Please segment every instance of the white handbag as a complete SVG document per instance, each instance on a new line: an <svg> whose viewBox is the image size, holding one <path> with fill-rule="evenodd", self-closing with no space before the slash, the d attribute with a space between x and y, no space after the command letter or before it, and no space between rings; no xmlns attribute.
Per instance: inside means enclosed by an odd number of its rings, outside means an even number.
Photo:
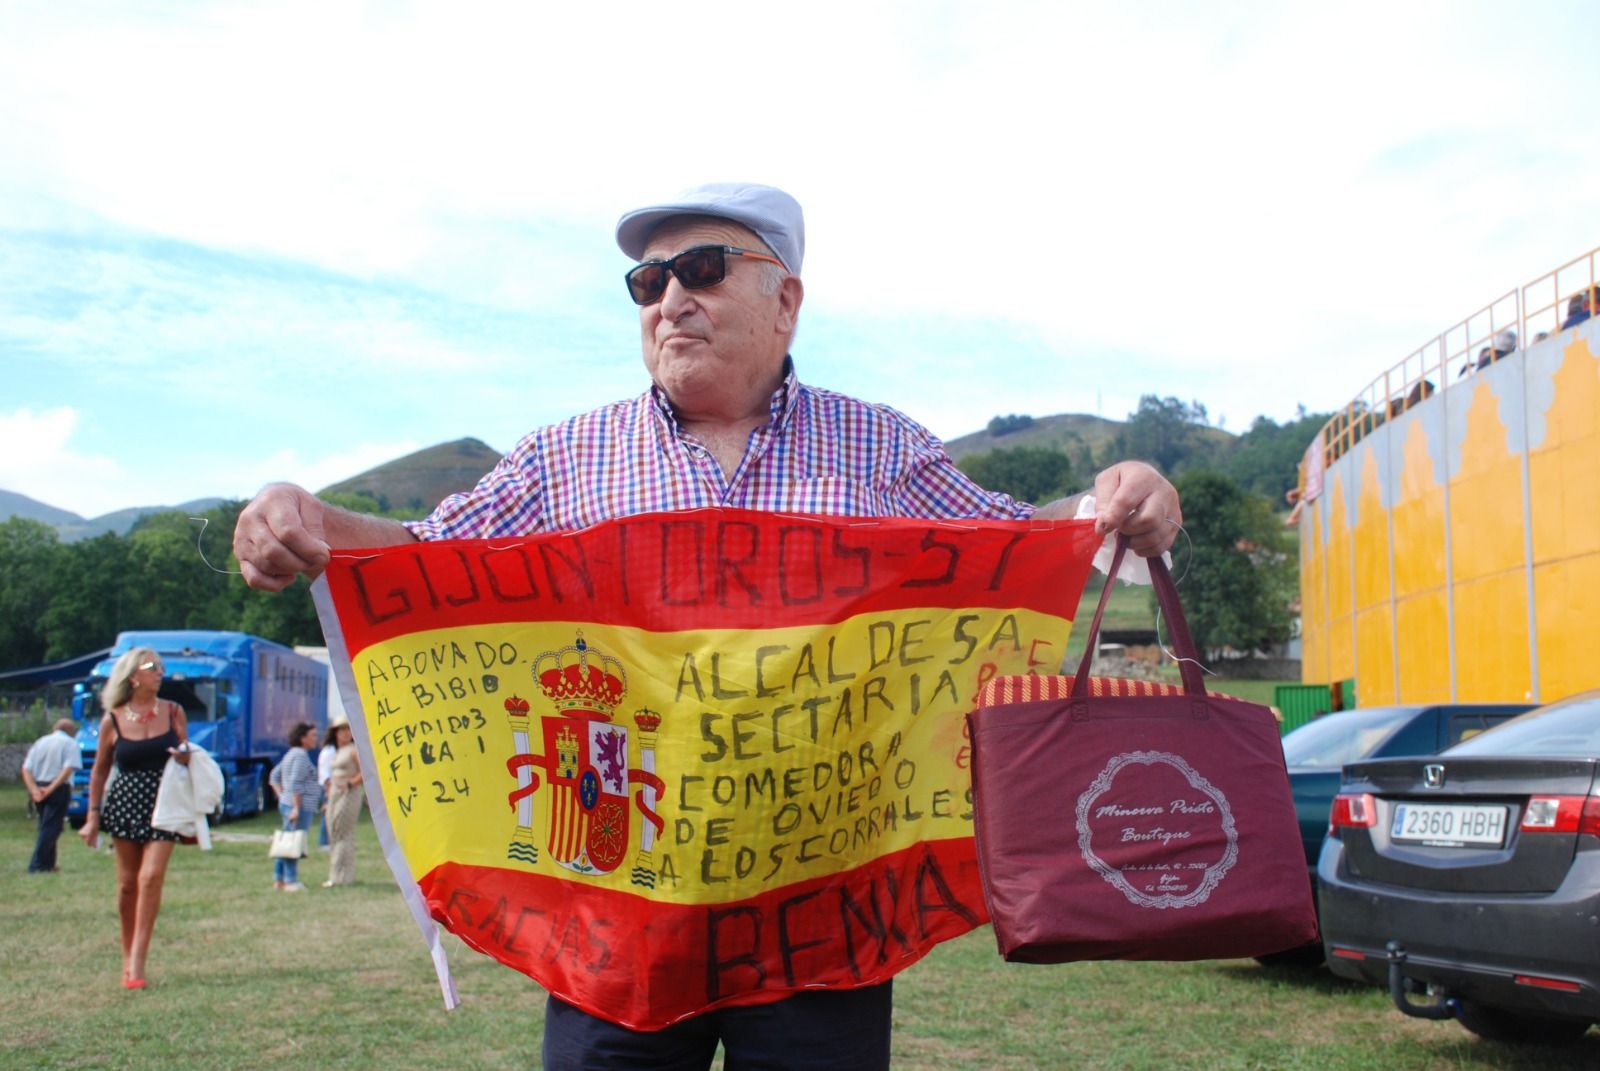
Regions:
<svg viewBox="0 0 1600 1071"><path fill-rule="evenodd" d="M301 829L278 829L273 831L268 854L270 858L299 860L306 857L306 831Z"/></svg>

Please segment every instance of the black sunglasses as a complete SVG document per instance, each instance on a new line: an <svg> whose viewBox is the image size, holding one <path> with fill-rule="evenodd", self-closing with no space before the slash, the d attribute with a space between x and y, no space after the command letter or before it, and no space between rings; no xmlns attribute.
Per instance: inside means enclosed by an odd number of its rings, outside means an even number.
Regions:
<svg viewBox="0 0 1600 1071"><path fill-rule="evenodd" d="M706 288L722 282L726 275L726 255L744 256L781 265L777 258L746 249L731 246L703 245L688 249L667 260L650 260L639 264L629 271L625 277L630 296L637 305L646 306L660 300L665 291L670 274L677 277L683 287L690 290Z"/></svg>

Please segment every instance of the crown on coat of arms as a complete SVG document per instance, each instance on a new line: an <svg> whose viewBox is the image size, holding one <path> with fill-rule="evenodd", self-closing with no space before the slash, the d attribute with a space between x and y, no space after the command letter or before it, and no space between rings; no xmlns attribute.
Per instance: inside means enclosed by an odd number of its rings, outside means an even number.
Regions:
<svg viewBox="0 0 1600 1071"><path fill-rule="evenodd" d="M663 717L660 714L647 708L642 708L632 716L642 733L648 734L653 733L658 729Z"/></svg>
<svg viewBox="0 0 1600 1071"><path fill-rule="evenodd" d="M589 646L580 633L573 645L540 654L533 662L533 674L541 689L560 711L589 711L599 714L603 720L610 720L612 710L626 691L626 674L620 661Z"/></svg>
<svg viewBox="0 0 1600 1071"><path fill-rule="evenodd" d="M505 700L504 707L509 715L526 717L531 709L528 701L514 695Z"/></svg>

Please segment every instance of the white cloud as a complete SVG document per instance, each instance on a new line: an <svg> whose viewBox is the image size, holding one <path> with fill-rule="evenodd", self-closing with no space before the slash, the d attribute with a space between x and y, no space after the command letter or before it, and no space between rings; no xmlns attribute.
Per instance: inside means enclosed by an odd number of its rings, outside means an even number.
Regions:
<svg viewBox="0 0 1600 1071"><path fill-rule="evenodd" d="M368 442L330 453L316 453L294 448L281 449L253 460L244 466L232 467L225 473L216 470L210 478L218 485L234 488L237 497L248 498L268 482L289 482L316 491L418 450L424 445L413 439L397 439L389 441Z"/></svg>
<svg viewBox="0 0 1600 1071"><path fill-rule="evenodd" d="M71 407L64 406L45 410L24 408L0 413L0 487L88 518L128 505L129 476L118 459L79 452L71 444L80 422L80 413Z"/></svg>
<svg viewBox="0 0 1600 1071"><path fill-rule="evenodd" d="M72 441L78 436L81 414L70 406L41 411L22 409L0 414L0 487L89 518L131 506L168 505L210 497L249 498L264 484L278 480L296 483L315 491L420 449L425 444L410 438L368 442L325 453L286 447L242 462L234 456L197 449L187 453L179 466L144 467L135 448L125 460L79 451Z"/></svg>
<svg viewBox="0 0 1600 1071"><path fill-rule="evenodd" d="M807 310L796 352L808 379L892 403L953 437L1002 412L1098 411L1119 418L1147 391L1198 399L1238 430L1259 413L1287 419L1297 403L1332 409L1447 324L1598 241L1600 146L1581 117L1600 91L1582 2L1512 7L1481 4L1189 7L1183 5L815 3L800 9L704 0L690 19L664 17L659 3L591 5L341 3L101 5L91 18L65 5L7 5L0 22L0 227L65 236L59 248L0 256L0 362L36 355L119 381L140 368L163 392L147 401L185 424L222 409L236 429L195 428L206 449L253 473L286 441L297 444L288 465L361 442L478 436L502 448L528 427L643 386L610 225L621 208L698 180L751 177L791 188L808 210ZM124 399L10 379L10 404L79 406L90 437ZM170 482L188 484L194 457L172 461Z"/></svg>

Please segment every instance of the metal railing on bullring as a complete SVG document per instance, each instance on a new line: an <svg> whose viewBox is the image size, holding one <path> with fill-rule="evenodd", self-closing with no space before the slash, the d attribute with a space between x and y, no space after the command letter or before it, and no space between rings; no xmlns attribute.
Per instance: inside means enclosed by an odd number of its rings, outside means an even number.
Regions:
<svg viewBox="0 0 1600 1071"><path fill-rule="evenodd" d="M1600 251L1600 246L1497 298L1445 330L1375 378L1324 425L1319 436L1325 469L1376 427L1432 396L1464 381L1480 368L1558 330L1567 315L1567 306L1575 295L1595 294L1600 286ZM1306 467L1302 462L1300 492L1305 490Z"/></svg>

